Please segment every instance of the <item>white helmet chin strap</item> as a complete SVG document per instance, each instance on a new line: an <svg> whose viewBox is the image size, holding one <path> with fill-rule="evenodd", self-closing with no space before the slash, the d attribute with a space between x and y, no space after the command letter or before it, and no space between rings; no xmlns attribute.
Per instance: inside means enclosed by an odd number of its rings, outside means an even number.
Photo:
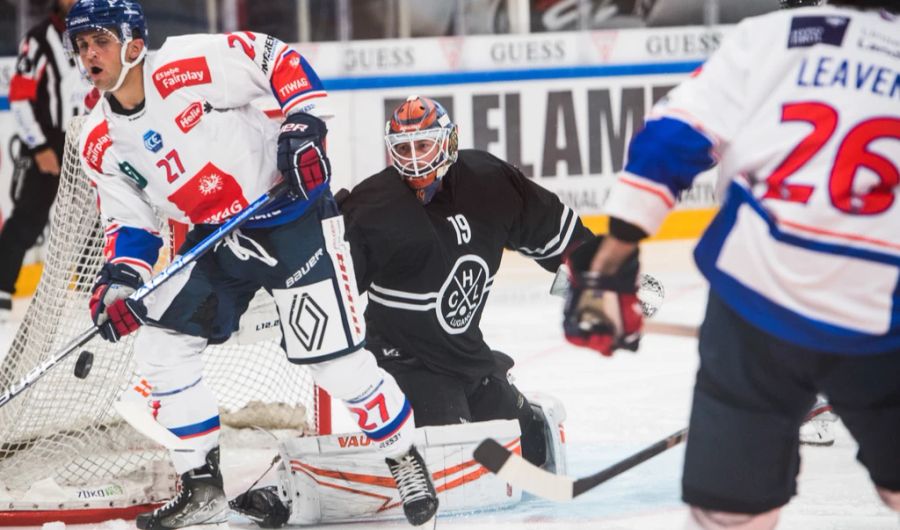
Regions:
<svg viewBox="0 0 900 530"><path fill-rule="evenodd" d="M119 89L124 82L128 72L134 67L138 65L144 58L146 54L146 47L143 47L137 58L131 62L126 61L127 44L132 40L128 39L123 45L120 52L120 57L122 64L122 69L118 78L114 86L106 92L114 92Z"/></svg>

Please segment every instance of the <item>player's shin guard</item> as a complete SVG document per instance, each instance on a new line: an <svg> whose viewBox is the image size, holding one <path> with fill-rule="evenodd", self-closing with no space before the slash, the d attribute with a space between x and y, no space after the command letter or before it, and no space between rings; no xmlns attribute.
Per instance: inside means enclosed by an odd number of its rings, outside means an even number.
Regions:
<svg viewBox="0 0 900 530"><path fill-rule="evenodd" d="M375 444L385 456L396 457L407 453L412 444L412 436L415 426L413 414L410 404L392 376L377 366L374 356L368 350L360 349L353 353L334 360L309 366L317 384L335 397L342 400L355 416L361 429Z"/></svg>
<svg viewBox="0 0 900 530"><path fill-rule="evenodd" d="M780 512L780 507L760 514L745 514L705 510L691 505L689 515L685 530L773 530L777 524Z"/></svg>
<svg viewBox="0 0 900 530"><path fill-rule="evenodd" d="M528 392L527 398L536 415L540 417L540 425L542 429L541 441L545 444L545 451L546 457L544 462L535 464L556 474L563 475L567 474L567 464L563 426L566 416L566 410L561 401L554 397L544 393ZM523 445L525 435L523 432Z"/></svg>
<svg viewBox="0 0 900 530"><path fill-rule="evenodd" d="M201 354L206 345L206 339L179 334L158 327L144 327L134 343L139 372L151 385L150 407L156 420L186 442L192 451L179 450L170 453L176 472L180 474L205 465L207 453L218 445L219 429L219 419L217 402L214 394L204 382Z"/></svg>

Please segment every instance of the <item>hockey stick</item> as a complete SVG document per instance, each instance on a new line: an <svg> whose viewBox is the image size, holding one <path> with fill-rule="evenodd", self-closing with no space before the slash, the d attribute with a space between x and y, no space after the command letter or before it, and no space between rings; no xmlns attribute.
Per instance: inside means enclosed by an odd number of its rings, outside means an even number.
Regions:
<svg viewBox="0 0 900 530"><path fill-rule="evenodd" d="M204 254L214 245L240 226L260 209L284 193L288 188L286 181L276 185L218 228L185 254L178 257L159 273L127 298L133 301L139 301ZM96 326L92 326L73 339L61 350L31 370L17 382L0 394L0 408L37 381L51 369L93 338L100 331Z"/></svg>
<svg viewBox="0 0 900 530"><path fill-rule="evenodd" d="M543 498L556 501L568 501L678 444L687 439L687 428L684 428L632 455L594 474L578 479L567 476L553 474L530 463L519 455L511 452L493 439L488 438L481 442L474 452L474 458L487 469L508 483Z"/></svg>
<svg viewBox="0 0 900 530"><path fill-rule="evenodd" d="M659 334L682 337L693 338L697 338L699 330L697 326L687 324L660 322L653 320L645 320L641 331L645 334Z"/></svg>

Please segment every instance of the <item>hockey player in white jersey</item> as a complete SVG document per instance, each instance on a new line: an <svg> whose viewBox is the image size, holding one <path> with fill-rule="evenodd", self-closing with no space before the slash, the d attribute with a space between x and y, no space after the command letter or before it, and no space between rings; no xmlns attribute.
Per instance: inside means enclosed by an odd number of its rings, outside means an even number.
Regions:
<svg viewBox="0 0 900 530"><path fill-rule="evenodd" d="M372 354L364 348L364 322L359 309L349 250L343 238L343 223L329 189L330 166L325 150L327 95L315 72L299 53L274 37L251 32L170 37L151 58L146 57L147 34L141 5L131 0L80 0L67 15L67 40L87 77L105 95L84 124L80 147L84 170L95 186L107 237L106 262L93 289L90 312L104 339L115 341L144 325L134 343L137 368L153 387L152 401L157 421L190 444L192 451L171 454L182 485L176 497L162 507L137 518L139 529L166 529L224 521L228 511L218 459L219 416L215 397L203 381L201 353L207 344L226 341L257 290L264 287L274 298L282 320L283 346L291 363L308 364L318 385L347 404L365 433L382 451L398 487L408 521L417 525L430 520L438 508L433 483L410 437L415 423L410 405L392 377L378 367ZM276 200L213 249L138 304L124 299L148 279L161 245L154 208L167 217L195 225L183 248L190 248L284 177L290 184L291 194ZM272 120L250 103L262 97L274 98L285 117L283 123Z"/></svg>
<svg viewBox="0 0 900 530"><path fill-rule="evenodd" d="M689 187L696 175L718 163L727 192L723 204L697 246L694 257L710 284L708 305L699 340L700 365L695 385L683 477L683 499L691 506L688 528L770 529L777 524L780 509L795 493L799 467L798 428L821 391L859 444L858 457L887 506L900 512L900 251L900 25L897 2L885 0L833 0L826 6L782 11L742 21L696 75L676 88L660 103L630 145L629 160L609 195L610 233L596 251L576 252L570 265L577 271L565 310L565 333L572 341L607 353L640 331L633 306L619 302L634 292L638 240L656 231L682 191Z"/></svg>

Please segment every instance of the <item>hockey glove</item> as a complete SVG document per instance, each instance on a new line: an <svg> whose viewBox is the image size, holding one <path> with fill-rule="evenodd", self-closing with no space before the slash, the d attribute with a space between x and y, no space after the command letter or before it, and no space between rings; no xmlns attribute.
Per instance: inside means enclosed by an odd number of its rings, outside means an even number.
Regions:
<svg viewBox="0 0 900 530"><path fill-rule="evenodd" d="M636 351L639 344L643 317L637 296L639 263L637 250L626 260L614 275L603 275L588 271L591 262L603 238L598 237L577 248L566 260L571 274L570 284L564 310L564 332L568 342L596 350L605 356L610 356L616 348Z"/></svg>
<svg viewBox="0 0 900 530"><path fill-rule="evenodd" d="M107 263L102 268L92 289L92 295L89 303L92 320L97 327L101 336L109 342L118 342L120 338L133 332L141 326L146 318L146 309L143 303L139 301L135 302L126 298L144 284L144 279L137 271L128 265Z"/></svg>
<svg viewBox="0 0 900 530"><path fill-rule="evenodd" d="M312 191L330 180L331 166L325 151L325 138L328 130L323 120L306 113L298 112L288 116L282 124L278 141L277 164L279 170L290 185L293 192L298 196L307 199Z"/></svg>

